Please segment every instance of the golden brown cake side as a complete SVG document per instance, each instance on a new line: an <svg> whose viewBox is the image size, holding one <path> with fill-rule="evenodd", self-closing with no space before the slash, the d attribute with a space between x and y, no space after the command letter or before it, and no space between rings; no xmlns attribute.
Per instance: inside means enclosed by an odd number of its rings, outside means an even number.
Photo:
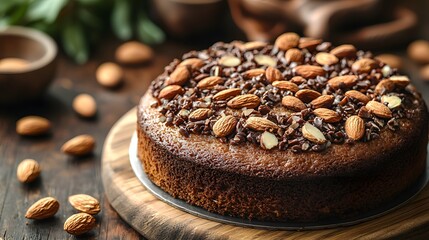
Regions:
<svg viewBox="0 0 429 240"><path fill-rule="evenodd" d="M412 119L401 122L402 126L394 135L388 131L382 132L379 138L367 143L357 143L353 145L335 145L321 155L334 159L344 158L343 165L335 169L329 167L330 162L319 159L320 163L313 163L315 154L321 157L320 153L304 153L288 155L281 151L268 151L257 148L249 144L236 146L221 143L211 136L193 136L185 138L169 127L164 126L159 120L160 114L148 105L153 100L148 91L141 101L138 112L138 154L150 179L168 193L189 203L216 213L252 219L282 221L291 219L299 221L310 221L332 217L345 217L377 207L393 198L412 185L425 170L426 162L427 128L427 115L424 105L420 105ZM348 160L360 156L359 166L346 162ZM312 162L304 166L303 162ZM326 169L320 166L327 164Z"/></svg>

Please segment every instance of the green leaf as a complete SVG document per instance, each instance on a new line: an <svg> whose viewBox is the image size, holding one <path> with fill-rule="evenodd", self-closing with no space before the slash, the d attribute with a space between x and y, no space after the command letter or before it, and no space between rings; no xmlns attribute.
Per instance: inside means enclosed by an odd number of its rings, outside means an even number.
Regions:
<svg viewBox="0 0 429 240"><path fill-rule="evenodd" d="M100 17L94 14L94 13L90 11L86 8L79 8L77 14L79 18L79 20L86 25L96 29L101 27L102 25L102 21L98 18Z"/></svg>
<svg viewBox="0 0 429 240"><path fill-rule="evenodd" d="M131 11L131 7L129 1L121 0L116 0L113 9L111 20L112 28L117 37L123 40L127 40L131 38L132 37L131 20L130 22Z"/></svg>
<svg viewBox="0 0 429 240"><path fill-rule="evenodd" d="M99 4L107 1L103 0L77 0L77 2L81 3L83 5L87 5L87 6Z"/></svg>
<svg viewBox="0 0 429 240"><path fill-rule="evenodd" d="M151 44L158 44L164 41L165 40L165 36L164 32L149 19L141 12L138 19L137 26L137 35L140 40L146 43Z"/></svg>
<svg viewBox="0 0 429 240"><path fill-rule="evenodd" d="M68 2L68 0L34 0L30 5L30 6L28 14L28 18L30 21L37 20L42 20L42 19L49 23L52 23L57 19L58 15L62 9Z"/></svg>
<svg viewBox="0 0 429 240"><path fill-rule="evenodd" d="M22 23L21 22L25 16L27 12L28 7L28 3L23 3L18 6L17 6L15 11L11 14L10 13L9 19L8 21L9 25L16 25L20 23Z"/></svg>
<svg viewBox="0 0 429 240"><path fill-rule="evenodd" d="M61 38L63 47L66 53L73 58L76 62L80 64L84 63L88 60L89 54L88 44L85 37L85 32L80 24L71 21L67 21L64 25L62 31Z"/></svg>

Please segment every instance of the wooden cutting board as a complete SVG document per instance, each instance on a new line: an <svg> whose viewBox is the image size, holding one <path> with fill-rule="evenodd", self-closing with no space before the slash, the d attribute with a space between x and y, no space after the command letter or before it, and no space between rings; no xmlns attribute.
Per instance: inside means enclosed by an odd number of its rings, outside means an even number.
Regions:
<svg viewBox="0 0 429 240"><path fill-rule="evenodd" d="M149 239L260 239L268 240L273 239L357 239L384 239L395 238L408 239L412 238L429 239L429 186L425 187L421 193L404 206L388 214L376 219L353 226L321 230L303 231L278 231L248 228L240 227L216 222L200 218L177 209L156 198L148 192L135 175L131 167L128 154L131 138L136 128L136 109L132 109L121 118L112 128L105 141L102 159L102 179L107 198L112 206L124 220L145 237Z"/></svg>

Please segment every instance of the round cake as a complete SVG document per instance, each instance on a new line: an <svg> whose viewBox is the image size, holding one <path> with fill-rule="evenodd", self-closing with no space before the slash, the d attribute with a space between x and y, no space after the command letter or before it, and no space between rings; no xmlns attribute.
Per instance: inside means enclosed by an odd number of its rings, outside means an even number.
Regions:
<svg viewBox="0 0 429 240"><path fill-rule="evenodd" d="M205 50L186 53L180 60L176 59L154 80L138 106L138 155L150 180L173 197L215 213L252 220L305 222L353 217L380 207L393 200L416 183L426 169L428 117L424 101L407 76L399 75L396 70L374 58L370 52L358 50L352 45L333 46L328 42L317 39L303 38L294 33L285 33L277 38L273 46L263 42L245 42L217 43Z"/></svg>

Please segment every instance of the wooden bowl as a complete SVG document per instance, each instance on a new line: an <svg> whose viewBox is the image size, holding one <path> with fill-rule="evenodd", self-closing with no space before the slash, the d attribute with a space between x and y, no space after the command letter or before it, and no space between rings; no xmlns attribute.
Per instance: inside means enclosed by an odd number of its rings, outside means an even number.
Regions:
<svg viewBox="0 0 429 240"><path fill-rule="evenodd" d="M0 60L8 58L17 58L27 61L26 66L18 69L4 69L0 70L0 105L10 105L27 102L41 97L45 92L54 77L56 68L56 63L57 47L54 41L47 35L36 30L22 27L7 27L5 28L0 28Z"/></svg>

